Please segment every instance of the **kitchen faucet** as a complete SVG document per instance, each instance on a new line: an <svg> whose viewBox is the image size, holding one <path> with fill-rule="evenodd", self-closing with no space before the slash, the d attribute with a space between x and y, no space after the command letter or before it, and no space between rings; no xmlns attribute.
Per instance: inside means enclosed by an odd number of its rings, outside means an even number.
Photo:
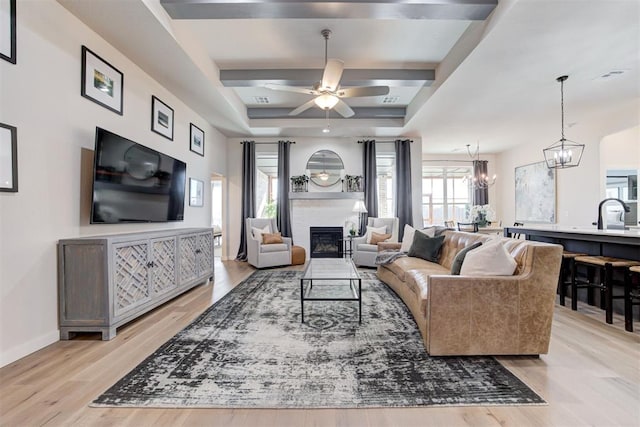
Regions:
<svg viewBox="0 0 640 427"><path fill-rule="evenodd" d="M626 203L619 199L615 198L606 198L600 202L598 209L597 229L601 230L603 227L602 207L606 202L611 201L616 201L620 203L624 209L626 213L630 212L630 208Z"/></svg>

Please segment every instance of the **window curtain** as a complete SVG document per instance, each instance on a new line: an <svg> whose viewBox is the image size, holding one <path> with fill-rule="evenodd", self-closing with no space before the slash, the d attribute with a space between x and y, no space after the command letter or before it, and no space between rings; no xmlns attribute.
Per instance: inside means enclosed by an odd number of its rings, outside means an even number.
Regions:
<svg viewBox="0 0 640 427"><path fill-rule="evenodd" d="M255 192L256 178L255 145L255 141L243 141L242 170L242 200L241 219L240 244L236 259L239 261L247 261L247 240L245 223L247 218L255 218Z"/></svg>
<svg viewBox="0 0 640 427"><path fill-rule="evenodd" d="M396 169L396 183L395 187L396 201L396 216L398 217L399 227L398 241L402 241L405 224L413 225L412 200L411 173L411 154L410 152L411 140L395 140Z"/></svg>
<svg viewBox="0 0 640 427"><path fill-rule="evenodd" d="M376 183L377 179L376 150L375 140L367 140L362 141L363 147L363 165L364 185L363 189L364 193L364 202L367 209L367 213L362 213L363 217L361 223L361 228L359 231L359 235L364 235L368 217L378 217L378 206L377 187Z"/></svg>
<svg viewBox="0 0 640 427"><path fill-rule="evenodd" d="M290 141L278 141L278 169L277 173L278 183L278 198L276 208L276 214L277 226L283 237L292 237L290 215L289 190L290 170Z"/></svg>
<svg viewBox="0 0 640 427"><path fill-rule="evenodd" d="M475 179L475 182L481 182L483 176L486 177L488 176L487 168L488 160L473 160L473 175ZM473 191L473 205L484 205L489 203L488 188L480 188L474 186Z"/></svg>

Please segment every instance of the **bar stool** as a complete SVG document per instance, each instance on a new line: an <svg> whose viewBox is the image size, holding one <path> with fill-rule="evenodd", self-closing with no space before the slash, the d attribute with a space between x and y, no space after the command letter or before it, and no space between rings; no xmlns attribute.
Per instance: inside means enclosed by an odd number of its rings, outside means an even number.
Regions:
<svg viewBox="0 0 640 427"><path fill-rule="evenodd" d="M640 266L633 266L629 268L629 276L627 282L627 286L625 286L625 330L633 333L633 305L640 305ZM638 278L637 287L631 282L634 275Z"/></svg>
<svg viewBox="0 0 640 427"><path fill-rule="evenodd" d="M563 251L558 284L558 292L561 306L565 306L566 289L573 284L575 277L575 258L579 256L586 256L586 254L567 251ZM572 310L577 310L577 295L572 293ZM567 276L569 276L569 281L565 280Z"/></svg>
<svg viewBox="0 0 640 427"><path fill-rule="evenodd" d="M580 266L585 266L587 269L587 281L580 281L574 273L572 288L572 310L577 299L577 290L579 287L588 288L588 302L593 305L593 300L592 289L599 289L601 294L601 300L600 307L605 310L605 315L606 323L613 324L613 299L623 299L623 295L613 296L614 272L621 272L624 278L622 282L618 282L626 288L629 286L629 267L640 265L640 262L631 260L602 256L579 256L574 258L574 272ZM598 272L598 281L595 283L595 276L590 275L591 268ZM625 308L625 319L627 314Z"/></svg>

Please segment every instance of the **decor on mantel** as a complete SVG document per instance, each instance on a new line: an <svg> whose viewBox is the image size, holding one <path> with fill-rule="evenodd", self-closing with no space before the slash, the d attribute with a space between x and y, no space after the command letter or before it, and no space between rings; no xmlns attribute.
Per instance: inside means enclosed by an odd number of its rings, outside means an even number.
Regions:
<svg viewBox="0 0 640 427"><path fill-rule="evenodd" d="M561 139L542 151L543 152L547 167L551 169L559 169L575 167L579 165L584 149L585 145L574 142L566 139L564 133L564 104L563 87L564 83L569 77L565 75L557 78L556 81L560 82L561 88Z"/></svg>
<svg viewBox="0 0 640 427"><path fill-rule="evenodd" d="M466 145L467 150L469 157L473 159L473 174L468 177L465 177L465 180L469 180L474 189L481 189L488 188L496 183L497 175L494 174L490 179L487 173L487 161L480 160L479 142L477 142L475 151L472 153L470 150L470 144Z"/></svg>
<svg viewBox="0 0 640 427"><path fill-rule="evenodd" d="M345 177L343 180L343 191L350 192L363 192L362 185L362 176L350 175L345 175Z"/></svg>
<svg viewBox="0 0 640 427"><path fill-rule="evenodd" d="M309 177L306 175L300 175L298 176L293 176L290 178L291 184L291 191L294 192L306 192L308 191L308 187Z"/></svg>

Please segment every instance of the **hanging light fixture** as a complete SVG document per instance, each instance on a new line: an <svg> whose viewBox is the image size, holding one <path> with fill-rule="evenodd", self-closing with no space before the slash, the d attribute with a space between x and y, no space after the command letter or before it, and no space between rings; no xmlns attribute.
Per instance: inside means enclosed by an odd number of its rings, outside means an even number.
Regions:
<svg viewBox="0 0 640 427"><path fill-rule="evenodd" d="M568 79L568 75L557 77L556 81L560 82L561 88L561 139L547 148L543 150L546 164L551 169L558 169L575 167L579 165L585 145L574 142L566 139L564 133L564 107L563 84Z"/></svg>
<svg viewBox="0 0 640 427"><path fill-rule="evenodd" d="M325 133L330 133L331 129L330 131L329 116L329 109L325 110L326 126L326 127L322 129L322 132Z"/></svg>
<svg viewBox="0 0 640 427"><path fill-rule="evenodd" d="M337 96L330 94L325 94L318 96L314 99L314 103L320 108L324 110L330 110L338 103L339 99Z"/></svg>
<svg viewBox="0 0 640 427"><path fill-rule="evenodd" d="M490 179L487 174L481 173L478 177L473 172L471 175L464 178L464 181L470 181L474 189L479 189L488 188L496 183L497 176L495 173ZM480 157L479 142L477 142L475 153L471 153L470 148L470 144L466 145L469 157L479 162L480 161Z"/></svg>

